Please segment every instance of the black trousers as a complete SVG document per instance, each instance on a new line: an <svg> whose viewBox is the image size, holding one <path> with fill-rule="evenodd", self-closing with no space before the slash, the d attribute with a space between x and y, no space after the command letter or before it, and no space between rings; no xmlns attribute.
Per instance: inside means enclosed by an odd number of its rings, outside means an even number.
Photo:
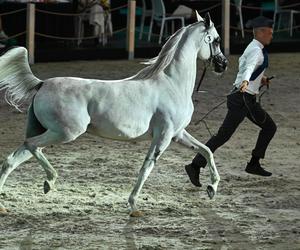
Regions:
<svg viewBox="0 0 300 250"><path fill-rule="evenodd" d="M252 155L259 158L264 158L266 150L277 129L276 125L272 119L269 115L261 106L256 100L256 96L247 93L243 93L238 91L231 94L227 96L227 105L228 111L223 123L219 129L217 134L211 137L206 144L210 149L213 152L222 145L229 140L239 125L244 119L246 117L250 120L255 124L261 128L255 147L252 152ZM192 163L194 167L205 167L206 163L207 163L205 159L202 155L198 153L194 158Z"/></svg>

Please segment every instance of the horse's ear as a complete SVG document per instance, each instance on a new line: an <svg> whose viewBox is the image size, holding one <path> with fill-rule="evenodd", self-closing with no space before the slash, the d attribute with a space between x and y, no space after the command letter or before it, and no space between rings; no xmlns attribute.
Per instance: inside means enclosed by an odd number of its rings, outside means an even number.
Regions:
<svg viewBox="0 0 300 250"><path fill-rule="evenodd" d="M198 22L201 21L203 21L203 19L199 14L197 10L195 10L196 16Z"/></svg>
<svg viewBox="0 0 300 250"><path fill-rule="evenodd" d="M208 29L211 25L211 18L209 13L208 11L205 15L204 21L206 29Z"/></svg>

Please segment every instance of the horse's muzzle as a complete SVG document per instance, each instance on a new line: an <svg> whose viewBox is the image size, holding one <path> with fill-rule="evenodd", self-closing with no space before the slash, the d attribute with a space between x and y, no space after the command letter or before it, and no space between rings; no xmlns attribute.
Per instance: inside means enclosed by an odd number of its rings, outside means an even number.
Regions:
<svg viewBox="0 0 300 250"><path fill-rule="evenodd" d="M212 61L212 62L214 65L214 71L217 73L221 73L225 71L227 67L228 62L227 58L223 55L221 54L220 54L213 56Z"/></svg>

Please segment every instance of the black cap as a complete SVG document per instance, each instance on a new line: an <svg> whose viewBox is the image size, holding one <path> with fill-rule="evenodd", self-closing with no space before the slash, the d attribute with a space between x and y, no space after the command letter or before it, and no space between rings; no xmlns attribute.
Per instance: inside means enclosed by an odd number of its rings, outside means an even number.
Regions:
<svg viewBox="0 0 300 250"><path fill-rule="evenodd" d="M267 27L272 28L273 26L273 22L274 24L273 20L270 19L263 16L260 16L255 18L251 20L250 20L246 23L246 27L248 28L252 28Z"/></svg>

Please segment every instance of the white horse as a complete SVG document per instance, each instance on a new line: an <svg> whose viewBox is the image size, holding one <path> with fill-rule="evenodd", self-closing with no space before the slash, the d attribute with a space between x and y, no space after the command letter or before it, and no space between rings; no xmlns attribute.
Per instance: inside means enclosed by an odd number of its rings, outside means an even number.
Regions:
<svg viewBox="0 0 300 250"><path fill-rule="evenodd" d="M158 159L169 145L172 140L193 149L202 154L207 160L211 177L211 184L206 188L211 199L215 195L220 178L214 161L212 152L203 144L190 135L185 129L190 122L194 109L191 96L193 92L196 76L196 64L197 58L211 61L216 72L223 72L226 68L228 62L220 50L220 38L208 14L203 20L197 12L198 21L177 31L166 43L157 57L150 61L148 66L130 78L112 81L66 77L56 77L42 81L33 75L27 61L27 52L25 48L21 47L12 48L0 57L0 89L6 89L6 101L17 108L26 99L32 100L28 113L26 138L23 144L4 160L0 174L0 193L9 174L23 162L34 156L46 172L46 180L44 184L44 193L50 191L57 178L57 173L42 152L43 148L52 144L65 143L72 141L85 132L102 137L117 140L132 140L151 139L152 143L139 174L138 179L129 197L129 202L132 216L139 216L136 201L143 185Z"/></svg>

